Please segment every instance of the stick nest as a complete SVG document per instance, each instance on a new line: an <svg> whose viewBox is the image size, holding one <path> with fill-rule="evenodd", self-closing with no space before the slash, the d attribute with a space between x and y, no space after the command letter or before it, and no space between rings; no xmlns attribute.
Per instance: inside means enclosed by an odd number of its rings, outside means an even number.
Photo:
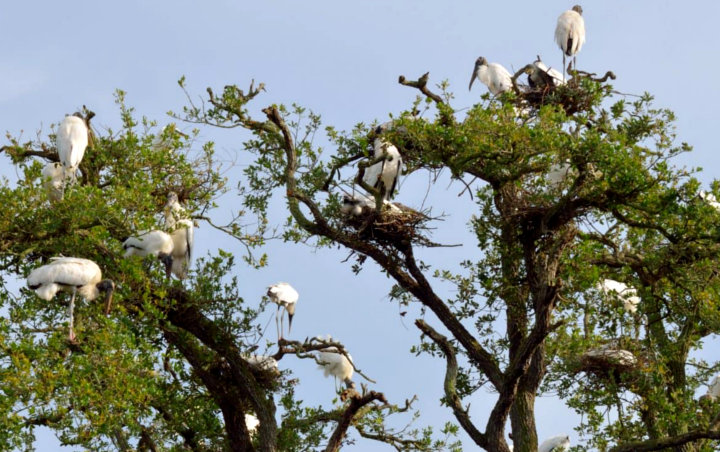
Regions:
<svg viewBox="0 0 720 452"><path fill-rule="evenodd" d="M427 230L426 223L430 218L423 213L398 203L387 203L379 213L374 207L364 206L359 214L349 214L345 216L345 223L356 230L361 238L375 240L381 242L390 242L407 241L428 246L436 245L421 233Z"/></svg>

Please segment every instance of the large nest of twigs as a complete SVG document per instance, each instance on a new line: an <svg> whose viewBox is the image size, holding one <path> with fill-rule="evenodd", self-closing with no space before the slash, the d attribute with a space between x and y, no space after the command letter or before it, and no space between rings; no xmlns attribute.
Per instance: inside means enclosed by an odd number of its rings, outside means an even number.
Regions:
<svg viewBox="0 0 720 452"><path fill-rule="evenodd" d="M565 84L556 85L552 83L534 88L528 86L519 91L518 98L522 106L528 106L538 109L547 104L557 105L563 109L567 115L571 115L579 111L589 110L596 98L597 94L591 90L587 90L582 87L582 79L585 78L599 82L605 82L608 78L615 79L615 75L610 71L600 78L593 78L591 74L578 73Z"/></svg>
<svg viewBox="0 0 720 452"><path fill-rule="evenodd" d="M356 206L353 211L345 212L345 222L359 233L362 238L386 242L412 242L430 246L434 244L421 233L427 230L426 224L429 219L427 215L399 203L391 203L387 202L379 212L372 206L366 205Z"/></svg>
<svg viewBox="0 0 720 452"><path fill-rule="evenodd" d="M589 350L579 357L578 370L605 380L612 380L617 384L629 384L636 380L638 375L637 372L642 367L642 357L640 357L614 343L610 343Z"/></svg>

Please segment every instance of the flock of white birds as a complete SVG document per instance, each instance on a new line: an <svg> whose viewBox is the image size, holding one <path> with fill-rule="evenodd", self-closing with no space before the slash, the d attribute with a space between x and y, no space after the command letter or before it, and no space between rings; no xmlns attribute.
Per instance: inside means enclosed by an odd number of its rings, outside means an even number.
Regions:
<svg viewBox="0 0 720 452"><path fill-rule="evenodd" d="M110 311L115 284L109 279L102 280L102 271L95 262L80 257L52 257L49 263L32 270L27 279L28 286L41 298L50 301L60 290L72 294L68 311L69 339L75 342L74 323L74 307L77 294L90 302L104 292L106 316ZM164 209L165 230L140 231L136 236L127 238L122 244L126 258L153 256L163 263L167 279L173 275L181 280L187 277L194 243L194 223L180 203L177 194L170 193ZM76 113L65 118L58 127L56 139L59 162L48 163L42 171L43 182L51 204L63 200L66 188L76 183L78 169L88 145L89 125L80 113ZM565 83L565 57L574 57L571 67L575 67L575 58L585 42L585 30L582 8L577 5L559 16L555 32L555 40L563 53L563 72L558 71L545 65L538 57L528 74L528 82L531 88L543 87L549 83L557 86ZM402 158L398 149L382 136L393 124L389 122L377 127L374 142L374 163L367 168L362 181L380 192L383 201L391 210L398 208L389 202L398 187L398 182L402 169ZM512 88L512 75L499 63L489 63L485 57L478 57L470 81L469 90L476 78L486 85L491 94L498 95ZM289 335L299 294L289 283L281 282L268 287L267 294L271 302L277 304L276 323L279 340L283 338L283 317L287 313ZM334 346L317 353L317 360L326 377L330 376L350 386L354 370L351 356L340 353ZM635 288L611 279L604 279L596 285L605 298L620 300L626 313L635 314L640 300ZM364 208L375 209L375 197L359 194L344 197L343 214L355 216L360 215ZM538 452L554 452L567 450L570 446L570 436L560 435L544 440L538 448ZM279 372L277 360L269 356L259 355L245 355L248 364L268 371ZM552 166L547 178L551 184L558 185L566 178L571 168L568 162ZM624 361L631 361L635 359L629 351L602 347L588 352L598 354L613 354ZM714 400L720 396L720 374L711 383L705 397ZM253 414L246 414L247 431L255 432L260 422ZM700 197L720 211L720 205L712 194L701 192Z"/></svg>
<svg viewBox="0 0 720 452"><path fill-rule="evenodd" d="M49 301L60 291L72 294L68 311L69 342L77 342L74 326L74 310L77 293L87 301L95 300L101 293L105 293L105 314L109 315L115 286L113 281L102 278L102 271L96 263L89 259L59 256L51 258L49 263L32 270L27 278L27 284L40 298ZM150 256L162 262L168 279L173 275L180 280L187 277L190 266L194 241L194 222L180 203L177 194L170 192L164 210L164 230L142 231L122 242L125 258L136 256L143 258ZM90 131L88 122L78 112L62 120L57 130L56 143L59 161L47 164L42 171L42 180L51 204L62 201L68 188L77 183L77 172L88 145ZM279 340L283 338L283 311L287 313L289 334L299 294L289 283L282 282L269 286L267 294L271 302L278 304L276 319ZM317 354L317 361L326 376L333 376L351 386L354 369L351 361L334 347L329 347ZM246 355L245 358L250 365L266 371L279 372L277 361L272 356ZM381 168L372 184L380 187L387 186L393 191L395 182L386 177L383 168L384 162L378 162ZM254 432L260 423L253 414L246 414L247 431ZM400 161L396 160L392 165L399 174ZM394 154L390 151L390 155L399 157L399 153Z"/></svg>

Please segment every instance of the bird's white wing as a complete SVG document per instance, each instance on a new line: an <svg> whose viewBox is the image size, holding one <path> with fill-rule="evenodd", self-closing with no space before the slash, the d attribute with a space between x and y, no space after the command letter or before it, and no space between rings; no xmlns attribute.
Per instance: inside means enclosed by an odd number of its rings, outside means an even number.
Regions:
<svg viewBox="0 0 720 452"><path fill-rule="evenodd" d="M75 116L67 116L61 124L56 136L57 142L58 153L62 163L66 168L77 168L83 157L86 148L88 144L88 130L83 120Z"/></svg>
<svg viewBox="0 0 720 452"><path fill-rule="evenodd" d="M101 280L101 271L98 265L91 260L71 257L62 257L60 258L52 258L51 263L38 268L33 271L28 278L28 285L34 285L48 283L55 283L70 286L83 286Z"/></svg>
<svg viewBox="0 0 720 452"><path fill-rule="evenodd" d="M298 293L291 285L287 283L282 282L276 284L272 286L268 289L268 295L272 298L274 302L281 302L284 304L291 304L296 303L299 297Z"/></svg>

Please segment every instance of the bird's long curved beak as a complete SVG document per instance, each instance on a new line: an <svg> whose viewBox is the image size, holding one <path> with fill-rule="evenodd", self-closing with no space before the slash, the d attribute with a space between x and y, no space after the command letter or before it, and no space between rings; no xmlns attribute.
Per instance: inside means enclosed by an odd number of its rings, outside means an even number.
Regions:
<svg viewBox="0 0 720 452"><path fill-rule="evenodd" d="M471 88L475 79L477 78L477 70L479 65L476 62L473 69L471 78L468 89L471 90Z"/></svg>
<svg viewBox="0 0 720 452"><path fill-rule="evenodd" d="M292 324L292 322L294 315L293 313L289 313L288 311L288 333L290 333Z"/></svg>
<svg viewBox="0 0 720 452"><path fill-rule="evenodd" d="M106 292L105 301L105 315L108 316L110 312L112 304L112 300L115 287L113 283L107 290Z"/></svg>

